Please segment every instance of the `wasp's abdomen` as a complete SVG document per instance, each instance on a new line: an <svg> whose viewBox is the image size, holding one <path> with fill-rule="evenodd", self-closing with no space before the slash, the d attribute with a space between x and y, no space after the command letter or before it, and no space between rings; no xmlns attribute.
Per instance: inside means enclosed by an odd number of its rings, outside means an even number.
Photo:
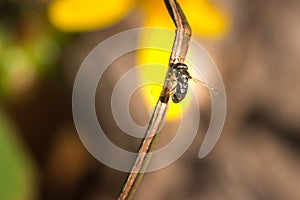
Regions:
<svg viewBox="0 0 300 200"><path fill-rule="evenodd" d="M188 89L188 83L186 82L178 82L178 86L177 84L176 90L172 97L172 99L174 103L178 103L184 99L187 93Z"/></svg>

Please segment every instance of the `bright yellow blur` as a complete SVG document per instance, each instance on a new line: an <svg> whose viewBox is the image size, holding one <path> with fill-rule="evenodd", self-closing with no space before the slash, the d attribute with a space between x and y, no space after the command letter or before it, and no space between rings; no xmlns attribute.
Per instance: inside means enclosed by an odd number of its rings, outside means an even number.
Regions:
<svg viewBox="0 0 300 200"><path fill-rule="evenodd" d="M130 12L133 5L134 0L114 0L110 1L96 0L54 0L49 3L48 14L49 18L53 25L60 29L64 31L87 31L101 28L109 26L116 23L126 16Z"/></svg>

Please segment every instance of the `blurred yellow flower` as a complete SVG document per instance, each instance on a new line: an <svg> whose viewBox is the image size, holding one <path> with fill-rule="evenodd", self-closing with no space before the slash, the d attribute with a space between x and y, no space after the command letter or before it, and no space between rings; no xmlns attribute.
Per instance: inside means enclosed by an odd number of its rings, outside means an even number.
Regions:
<svg viewBox="0 0 300 200"><path fill-rule="evenodd" d="M150 26L170 28L174 28L173 23L170 23L170 18L162 0L143 1L141 0L115 0L111 1L101 0L53 0L49 2L48 11L48 16L53 25L64 31L88 31L102 28L113 25L121 20L135 8L140 8L144 10L146 14L145 19L145 25ZM179 2L184 11L194 32L203 36L213 36L220 35L225 32L228 26L228 20L226 15L218 10L207 0L188 0Z"/></svg>
<svg viewBox="0 0 300 200"><path fill-rule="evenodd" d="M143 10L145 14L144 25L147 27L160 27L164 28L175 29L175 27L162 0L143 1L141 0L114 0L109 2L102 0L53 0L49 5L48 13L50 21L58 28L64 31L75 31L80 32L103 28L114 24L120 21L134 8L139 8ZM223 35L228 30L228 17L215 8L208 0L183 0L179 2L188 20L194 35L200 35L206 37L218 37ZM153 63L159 64L167 67L170 54L170 52L166 52L155 49L144 49L138 51L138 65ZM162 68L160 72L151 70L151 68L144 68L139 78L145 81L158 80L163 81L167 68ZM174 38L170 37L161 38L161 36L155 35L146 35L142 33L139 42L148 44L157 41L172 45ZM153 95L153 91L158 91L157 85L149 85L143 88L143 92L147 103L151 108L156 104L157 98L157 94ZM181 116L181 111L188 103L188 97L183 103L177 104L171 103L168 113L168 119L176 119Z"/></svg>
<svg viewBox="0 0 300 200"><path fill-rule="evenodd" d="M48 16L53 25L60 29L64 31L87 31L101 28L106 27L118 22L128 14L134 6L134 0L114 0L110 1L98 0L53 0L49 3L48 12Z"/></svg>

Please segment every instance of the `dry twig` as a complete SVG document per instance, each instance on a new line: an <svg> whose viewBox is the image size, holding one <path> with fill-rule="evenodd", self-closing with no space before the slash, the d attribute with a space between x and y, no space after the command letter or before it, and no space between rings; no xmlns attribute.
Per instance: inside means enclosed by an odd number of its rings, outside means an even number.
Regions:
<svg viewBox="0 0 300 200"><path fill-rule="evenodd" d="M159 127L165 116L168 106L169 99L177 84L173 77L175 71L173 67L178 63L184 63L191 35L191 30L189 25L184 14L179 5L175 0L165 0L165 3L170 15L174 22L176 26L176 34L175 39L173 45L172 52L170 57L168 71L166 75L164 85L162 90L158 101L150 120L148 127L146 131L145 137L139 149L137 157L130 174L129 174L125 183L122 191L118 199L121 200L126 200L132 198L147 167L152 153L150 152L153 147L155 142L158 137L157 131Z"/></svg>

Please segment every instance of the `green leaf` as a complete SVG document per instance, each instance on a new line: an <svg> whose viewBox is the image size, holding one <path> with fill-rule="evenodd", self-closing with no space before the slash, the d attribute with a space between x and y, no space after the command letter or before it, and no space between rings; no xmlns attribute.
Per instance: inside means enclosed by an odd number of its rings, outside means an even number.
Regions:
<svg viewBox="0 0 300 200"><path fill-rule="evenodd" d="M15 131L11 125L0 110L0 200L28 200L33 199L35 184L33 164L23 146Z"/></svg>

